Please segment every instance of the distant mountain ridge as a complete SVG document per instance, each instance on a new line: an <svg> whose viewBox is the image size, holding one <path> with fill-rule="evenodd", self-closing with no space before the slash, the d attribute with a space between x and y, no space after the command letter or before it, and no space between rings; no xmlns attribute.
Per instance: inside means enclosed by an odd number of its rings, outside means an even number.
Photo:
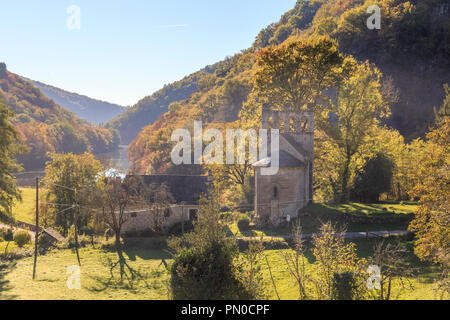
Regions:
<svg viewBox="0 0 450 320"><path fill-rule="evenodd" d="M86 96L71 92L37 81L24 78L29 81L36 87L46 96L62 107L72 112L80 118L87 120L96 124L102 124L107 122L126 111L126 107L95 99Z"/></svg>
<svg viewBox="0 0 450 320"><path fill-rule="evenodd" d="M81 119L71 112L60 106L45 95L29 81L20 76L8 71L5 63L0 63L0 100L8 106L16 115L10 120L18 132L22 143L28 148L27 152L18 155L18 160L26 170L41 170L49 159L49 153L79 153L90 152L96 154L112 152L118 149L120 141L119 131L96 126L92 123Z"/></svg>

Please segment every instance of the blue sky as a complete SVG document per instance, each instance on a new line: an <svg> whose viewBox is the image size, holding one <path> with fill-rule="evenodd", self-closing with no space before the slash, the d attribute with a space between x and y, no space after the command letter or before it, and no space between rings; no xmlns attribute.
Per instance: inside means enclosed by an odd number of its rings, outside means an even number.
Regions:
<svg viewBox="0 0 450 320"><path fill-rule="evenodd" d="M70 91L122 105L132 105L145 96L150 94L168 84L250 46L261 29L278 20L283 13L294 7L296 0L176 0L131 0L127 1L99 0L74 0L70 1L52 0L15 0L2 3L0 13L0 62L6 62L9 71ZM67 7L75 5L81 9L80 30L70 30L67 25L68 18Z"/></svg>

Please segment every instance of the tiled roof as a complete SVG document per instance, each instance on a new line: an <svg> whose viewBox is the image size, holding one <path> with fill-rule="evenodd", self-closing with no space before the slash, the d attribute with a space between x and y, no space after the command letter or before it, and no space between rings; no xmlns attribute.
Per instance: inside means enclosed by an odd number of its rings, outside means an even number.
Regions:
<svg viewBox="0 0 450 320"><path fill-rule="evenodd" d="M142 177L145 184L149 185L154 185L158 187L163 184L166 184L175 200L177 204L185 203L186 204L196 204L200 199L200 197L208 192L208 176L204 176L162 175L143 175Z"/></svg>

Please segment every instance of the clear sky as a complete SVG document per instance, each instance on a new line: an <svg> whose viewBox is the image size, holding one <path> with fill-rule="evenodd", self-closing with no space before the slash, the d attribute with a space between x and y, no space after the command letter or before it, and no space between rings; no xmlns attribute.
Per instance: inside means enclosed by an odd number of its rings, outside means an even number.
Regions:
<svg viewBox="0 0 450 320"><path fill-rule="evenodd" d="M295 0L106 0L16 0L2 2L0 12L0 62L5 62L11 72L74 92L95 98L123 105L133 105L139 100L168 84L202 68L249 47L260 30L271 23L278 21L281 15L295 6ZM66 12L71 4L80 7L80 29L70 29L66 22L73 15ZM77 19L71 19L72 26Z"/></svg>

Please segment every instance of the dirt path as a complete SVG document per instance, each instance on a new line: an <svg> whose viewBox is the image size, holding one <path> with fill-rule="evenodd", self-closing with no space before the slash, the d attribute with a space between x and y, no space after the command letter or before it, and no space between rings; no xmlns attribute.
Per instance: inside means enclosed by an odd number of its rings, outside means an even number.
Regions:
<svg viewBox="0 0 450 320"><path fill-rule="evenodd" d="M384 238L396 236L403 236L408 235L413 233L409 232L411 231L398 230L394 231L381 231L359 232L347 232L343 235L345 239L378 238ZM287 240L293 237L290 235L284 235L280 236L266 236L262 238L267 240L279 238L285 239ZM301 239L308 239L312 238L313 234L304 234ZM248 240L258 238L257 236L255 237L243 237L237 239Z"/></svg>

